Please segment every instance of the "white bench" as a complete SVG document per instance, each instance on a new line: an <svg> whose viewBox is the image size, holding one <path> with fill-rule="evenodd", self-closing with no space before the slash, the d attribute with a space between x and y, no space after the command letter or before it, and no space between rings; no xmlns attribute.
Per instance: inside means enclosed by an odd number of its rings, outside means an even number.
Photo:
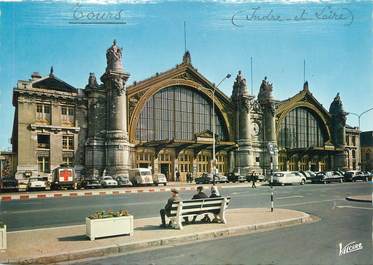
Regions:
<svg viewBox="0 0 373 265"><path fill-rule="evenodd" d="M222 223L226 224L225 213L226 208L227 208L231 198L229 197L215 197L217 198L212 198L189 200L181 201L177 202L173 202L171 210L171 214L168 217L172 223L175 228L182 229L183 227L182 225L183 217L192 217L204 214L211 213Z"/></svg>

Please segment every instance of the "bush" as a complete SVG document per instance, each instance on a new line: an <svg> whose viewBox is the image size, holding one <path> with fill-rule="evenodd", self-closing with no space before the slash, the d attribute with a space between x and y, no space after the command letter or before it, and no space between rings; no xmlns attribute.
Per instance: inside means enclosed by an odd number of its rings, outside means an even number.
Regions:
<svg viewBox="0 0 373 265"><path fill-rule="evenodd" d="M128 216L129 214L127 210L112 211L110 208L109 210L105 211L99 211L93 214L88 217L90 219L99 219L110 218L117 217Z"/></svg>

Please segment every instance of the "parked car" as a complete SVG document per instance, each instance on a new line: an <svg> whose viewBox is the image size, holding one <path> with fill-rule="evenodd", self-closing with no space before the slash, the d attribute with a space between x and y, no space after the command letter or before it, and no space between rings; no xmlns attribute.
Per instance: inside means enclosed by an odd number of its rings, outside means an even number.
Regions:
<svg viewBox="0 0 373 265"><path fill-rule="evenodd" d="M224 175L220 174L216 174L215 177L215 182L218 183L228 183L228 177Z"/></svg>
<svg viewBox="0 0 373 265"><path fill-rule="evenodd" d="M228 177L228 182L234 182L232 183L238 182L242 182L246 181L246 177L241 175L237 173L229 173L227 179Z"/></svg>
<svg viewBox="0 0 373 265"><path fill-rule="evenodd" d="M156 186L160 185L158 184L163 184L165 187L167 184L167 179L165 175L161 173L156 173L158 174L153 174L153 181Z"/></svg>
<svg viewBox="0 0 373 265"><path fill-rule="evenodd" d="M316 182L327 184L325 183L337 182L342 183L343 181L344 176L340 173L337 171L328 171L324 172L321 172L317 173L315 177L312 181L313 183L317 183Z"/></svg>
<svg viewBox="0 0 373 265"><path fill-rule="evenodd" d="M195 181L196 184L208 184L213 183L213 178L212 174L203 173L201 176L196 178Z"/></svg>
<svg viewBox="0 0 373 265"><path fill-rule="evenodd" d="M27 189L28 190L37 190L35 189L42 190L46 190L47 184L45 178L39 177L31 177L28 182Z"/></svg>
<svg viewBox="0 0 373 265"><path fill-rule="evenodd" d="M283 171L281 172L275 172L273 175L273 184L278 184L282 185L289 184L298 184L302 185L306 183L306 177L304 176L300 173L296 171L291 171L293 172L287 171Z"/></svg>
<svg viewBox="0 0 373 265"><path fill-rule="evenodd" d="M115 179L117 182L119 187L129 187L133 186L132 182L129 179L129 175L120 175L115 178Z"/></svg>
<svg viewBox="0 0 373 265"><path fill-rule="evenodd" d="M101 183L99 179L92 177L86 177L81 180L78 186L80 188L88 189L101 188Z"/></svg>
<svg viewBox="0 0 373 265"><path fill-rule="evenodd" d="M8 176L3 176L0 180L0 187L1 191L18 191L18 182L15 178Z"/></svg>
<svg viewBox="0 0 373 265"><path fill-rule="evenodd" d="M345 171L344 177L344 181L347 181L345 182L350 181L350 183L358 172L357 170L351 170L346 172Z"/></svg>
<svg viewBox="0 0 373 265"><path fill-rule="evenodd" d="M308 171L300 171L301 174L305 176L307 181L311 181L312 183L312 179L315 178L316 174L316 173L310 170L306 170Z"/></svg>
<svg viewBox="0 0 373 265"><path fill-rule="evenodd" d="M360 181L368 181L372 179L372 177L370 173L365 171L365 172L360 171L358 172L353 176L351 181L353 182Z"/></svg>
<svg viewBox="0 0 373 265"><path fill-rule="evenodd" d="M266 177L264 175L256 173L254 173L254 175L256 179L256 181L257 181L261 182L266 180ZM245 180L248 180L246 181L251 182L253 179L253 174L249 174L247 175Z"/></svg>
<svg viewBox="0 0 373 265"><path fill-rule="evenodd" d="M101 186L105 188L108 187L116 187L118 186L118 182L115 180L110 176L103 176L101 182Z"/></svg>

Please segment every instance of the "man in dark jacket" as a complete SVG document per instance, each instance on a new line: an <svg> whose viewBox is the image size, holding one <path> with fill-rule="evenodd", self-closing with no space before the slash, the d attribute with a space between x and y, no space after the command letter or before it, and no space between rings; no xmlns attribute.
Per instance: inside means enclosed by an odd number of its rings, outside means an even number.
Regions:
<svg viewBox="0 0 373 265"><path fill-rule="evenodd" d="M193 195L192 200L199 199L204 199L209 197L203 192L203 186L198 186L197 189L197 193ZM206 218L206 216L201 220L204 221L208 221L207 218L209 219L208 214ZM184 217L185 222L187 223L189 222L188 217ZM192 221L193 223L196 221L196 217L198 216L194 216Z"/></svg>
<svg viewBox="0 0 373 265"><path fill-rule="evenodd" d="M197 199L201 199L208 198L208 197L203 191L203 186L198 186L197 188L197 192L194 196L193 194L192 200Z"/></svg>
<svg viewBox="0 0 373 265"><path fill-rule="evenodd" d="M160 227L165 228L166 226L165 215L170 216L171 212L171 209L173 202L178 201L180 200L178 195L178 191L175 189L171 189L172 197L169 198L164 208L160 210L160 214L162 223L160 226Z"/></svg>

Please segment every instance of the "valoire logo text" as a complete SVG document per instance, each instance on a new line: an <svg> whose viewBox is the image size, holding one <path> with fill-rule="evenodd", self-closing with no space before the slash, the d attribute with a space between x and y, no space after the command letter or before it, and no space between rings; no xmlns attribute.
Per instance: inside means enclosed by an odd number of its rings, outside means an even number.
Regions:
<svg viewBox="0 0 373 265"><path fill-rule="evenodd" d="M339 256L340 256L351 253L356 251L364 249L362 243L356 243L356 241L354 241L349 243L343 247L343 244L341 243L339 243Z"/></svg>

